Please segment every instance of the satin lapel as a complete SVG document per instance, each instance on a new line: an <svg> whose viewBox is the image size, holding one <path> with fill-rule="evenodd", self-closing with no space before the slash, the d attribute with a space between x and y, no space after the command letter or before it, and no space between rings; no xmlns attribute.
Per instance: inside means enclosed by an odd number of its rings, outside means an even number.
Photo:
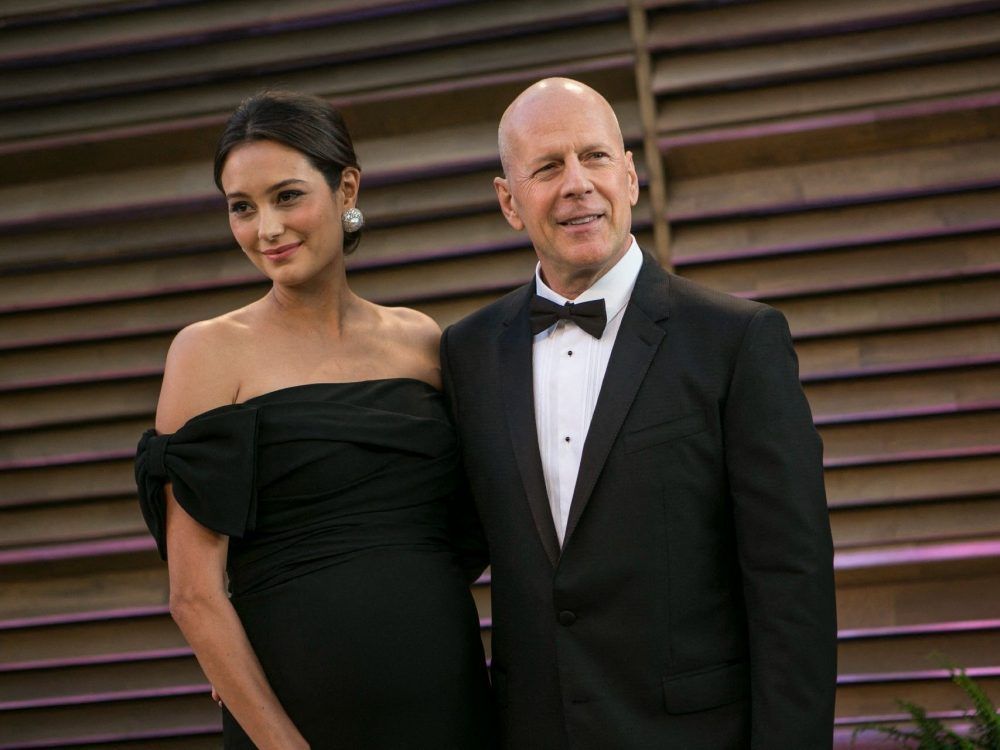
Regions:
<svg viewBox="0 0 1000 750"><path fill-rule="evenodd" d="M580 467L568 518L564 546L568 543L587 504L633 401L666 332L657 322L667 318L669 278L647 255L626 310L610 358L582 454Z"/></svg>
<svg viewBox="0 0 1000 750"><path fill-rule="evenodd" d="M560 554L559 546L547 494L538 444L533 399L532 339L528 316L528 300L534 291L532 282L523 298L523 303L500 334L499 343L501 370L500 376L506 417L522 482L536 529L550 562L555 566Z"/></svg>

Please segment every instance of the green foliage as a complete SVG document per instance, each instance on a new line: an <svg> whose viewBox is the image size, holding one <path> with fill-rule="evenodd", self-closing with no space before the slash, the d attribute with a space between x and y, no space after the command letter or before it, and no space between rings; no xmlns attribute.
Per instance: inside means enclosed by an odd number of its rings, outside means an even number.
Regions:
<svg viewBox="0 0 1000 750"><path fill-rule="evenodd" d="M913 729L903 729L883 724L861 726L853 732L852 747L859 733L868 730L880 732L884 736L897 741L900 746L912 750L1000 750L1000 714L984 691L962 670L951 669L951 679L971 698L974 708L963 716L973 722L969 736L962 737L947 727L941 720L927 715L926 709L910 702L899 700L898 704L909 714Z"/></svg>

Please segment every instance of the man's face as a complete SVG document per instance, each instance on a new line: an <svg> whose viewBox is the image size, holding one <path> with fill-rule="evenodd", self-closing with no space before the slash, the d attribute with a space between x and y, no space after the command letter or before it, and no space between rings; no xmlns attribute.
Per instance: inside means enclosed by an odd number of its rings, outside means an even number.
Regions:
<svg viewBox="0 0 1000 750"><path fill-rule="evenodd" d="M566 85L543 90L514 106L502 127L506 127L506 179L497 178L495 185L507 222L517 230L526 230L537 252L546 282L565 294L558 286L573 288L571 281L589 279L588 286L614 265L628 249L632 207L638 199L638 182L630 151L625 153L618 128L609 106L596 93L578 86Z"/></svg>

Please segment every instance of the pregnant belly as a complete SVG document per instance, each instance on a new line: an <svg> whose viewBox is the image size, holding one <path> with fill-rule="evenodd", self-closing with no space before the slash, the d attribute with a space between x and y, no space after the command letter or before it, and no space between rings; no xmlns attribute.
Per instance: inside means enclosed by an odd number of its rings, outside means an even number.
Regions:
<svg viewBox="0 0 1000 750"><path fill-rule="evenodd" d="M399 690L427 690L482 662L477 613L463 576L448 552L387 549L358 554L348 561L314 570L251 595L234 597L233 602L249 638L277 693L298 694L302 685L356 696L387 692L399 698ZM412 687L406 683L420 677Z"/></svg>

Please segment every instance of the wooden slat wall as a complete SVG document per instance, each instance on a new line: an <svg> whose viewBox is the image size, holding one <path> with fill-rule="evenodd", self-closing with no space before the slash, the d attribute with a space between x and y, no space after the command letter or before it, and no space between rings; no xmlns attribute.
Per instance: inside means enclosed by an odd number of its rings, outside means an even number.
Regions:
<svg viewBox="0 0 1000 750"><path fill-rule="evenodd" d="M524 281L533 270L533 251L504 222L496 206L491 179L497 173L496 124L507 103L531 81L551 73L580 77L607 92L620 110L627 137L641 149L627 9L615 0L578 0L491 2L362 0L258 0L150 3L138 0L52 0L7 3L0 47L0 362L0 747L218 747L218 713L192 655L167 614L167 579L138 514L130 461L139 433L151 423L166 349L178 327L247 303L267 288L236 247L210 173L214 142L228 113L245 96L267 86L317 93L339 103L349 121L363 168L362 206L370 227L350 266L354 290L376 301L417 306L446 325ZM474 588L489 648L488 578ZM638 212L638 232L648 232L650 211L644 198Z"/></svg>
<svg viewBox="0 0 1000 750"><path fill-rule="evenodd" d="M1000 457L997 452L1000 357L996 279L1000 258L1000 2L885 0L631 3L622 0L468 1L256 0L7 0L0 39L0 432L0 747L217 747L218 719L194 660L166 613L166 578L137 512L130 464L137 436L151 421L166 347L179 326L242 305L265 291L261 279L236 249L210 175L212 147L226 115L242 97L269 85L320 94L344 107L364 170L362 200L371 227L351 263L353 288L376 301L417 306L446 325L525 280L533 268L532 250L502 221L493 196L496 121L511 97L538 77L562 73L590 82L613 100L645 184L634 224L640 241L688 276L714 287L766 300L787 312L796 337L807 391L826 443L829 493L838 554L842 686L837 710L843 733L866 716L895 714L894 695L912 697L947 713L960 705L929 651L976 669L988 686L1000 682ZM489 646L488 583L474 588Z"/></svg>
<svg viewBox="0 0 1000 750"><path fill-rule="evenodd" d="M869 718L900 716L896 696L924 703L937 714L953 717L967 702L947 681L945 664L964 666L1000 698L1000 290L1000 3L947 0L843 0L832 4L798 0L698 3L649 0L641 5L641 51L648 55L653 136L663 157L666 199L655 208L669 223L668 259L680 274L722 290L770 302L788 315L800 358L801 375L825 444L828 492L836 546L840 641L837 745L847 747L852 729Z"/></svg>

